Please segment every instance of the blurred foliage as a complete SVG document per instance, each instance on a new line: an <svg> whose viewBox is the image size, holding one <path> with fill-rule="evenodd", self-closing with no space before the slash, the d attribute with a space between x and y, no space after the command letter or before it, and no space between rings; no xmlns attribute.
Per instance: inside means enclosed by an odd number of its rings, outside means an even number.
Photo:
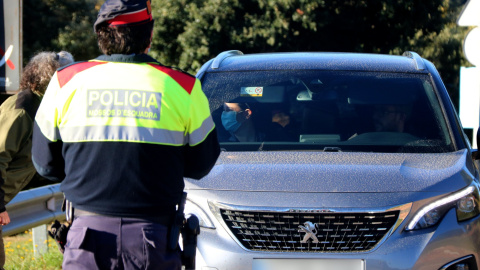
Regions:
<svg viewBox="0 0 480 270"><path fill-rule="evenodd" d="M446 84L454 103L458 103L459 72L460 66L470 66L463 55L462 44L469 29L455 24L467 0L433 0L429 1L403 0L259 0L152 0L153 13L155 24L151 55L166 65L175 66L194 74L202 64L223 51L236 49L246 53L295 51L321 51L360 52L390 54L401 54L405 51L415 51L435 64ZM30 57L37 50L56 50L63 49L71 51L77 60L85 60L96 57L99 53L92 27L102 0L24 0L24 24L24 29L24 58ZM33 20L40 23L25 23Z"/></svg>
<svg viewBox="0 0 480 270"><path fill-rule="evenodd" d="M97 56L100 52L97 46L96 39L93 29L93 24L95 20L102 1L98 0L72 0L68 1L60 0L23 0L23 61L25 65L31 57L41 51L55 51L66 50L72 53L76 60L86 60Z"/></svg>
<svg viewBox="0 0 480 270"><path fill-rule="evenodd" d="M435 64L446 83L454 103L458 103L459 67L469 65L463 55L462 44L468 28L457 26L456 22L466 0L439 0L425 1L407 0L403 1L393 0L378 1L374 0L256 0L196 0L192 1L166 0L153 0L154 14L156 21L152 52L167 65L175 65L194 74L203 63L214 57L222 51L236 49L246 53L293 51L326 51L400 54L408 50L415 51Z"/></svg>

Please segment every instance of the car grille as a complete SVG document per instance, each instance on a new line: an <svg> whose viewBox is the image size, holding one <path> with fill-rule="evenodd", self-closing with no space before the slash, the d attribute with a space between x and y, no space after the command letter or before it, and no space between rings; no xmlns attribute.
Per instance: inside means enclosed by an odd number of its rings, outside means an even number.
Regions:
<svg viewBox="0 0 480 270"><path fill-rule="evenodd" d="M396 222L400 211L353 213L298 213L247 211L240 211L228 209L219 209L223 220L236 238L246 249L254 251L307 252L357 252L371 250L382 240Z"/></svg>

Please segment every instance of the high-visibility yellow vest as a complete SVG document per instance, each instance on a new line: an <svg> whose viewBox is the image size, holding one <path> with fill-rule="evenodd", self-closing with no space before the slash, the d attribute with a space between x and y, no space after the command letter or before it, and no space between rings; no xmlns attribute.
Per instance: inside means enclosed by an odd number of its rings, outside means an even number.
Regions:
<svg viewBox="0 0 480 270"><path fill-rule="evenodd" d="M200 144L215 127L211 118L207 100L201 88L200 82L194 76L154 63L132 63L91 60L92 61L77 63L57 71L52 78L36 116L36 121L43 135L51 141L60 140L67 143L97 141L121 141L178 146L188 144L192 146Z"/></svg>

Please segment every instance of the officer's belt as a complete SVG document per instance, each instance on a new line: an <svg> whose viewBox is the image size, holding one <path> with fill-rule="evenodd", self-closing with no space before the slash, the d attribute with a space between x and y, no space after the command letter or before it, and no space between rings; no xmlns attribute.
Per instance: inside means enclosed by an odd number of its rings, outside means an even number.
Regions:
<svg viewBox="0 0 480 270"><path fill-rule="evenodd" d="M170 215L166 215L162 216L155 216L151 217L139 218L137 219L142 219L146 221L151 221L149 222L157 223L162 225L169 226L171 225L173 221L173 217ZM97 216L112 217L116 217L118 216L105 215L79 209L74 209L74 215L75 217L86 216Z"/></svg>

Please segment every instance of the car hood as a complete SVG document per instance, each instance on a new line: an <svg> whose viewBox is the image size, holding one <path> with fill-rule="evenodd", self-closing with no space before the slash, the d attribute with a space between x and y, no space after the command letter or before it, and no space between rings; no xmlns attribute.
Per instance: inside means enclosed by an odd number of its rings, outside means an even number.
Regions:
<svg viewBox="0 0 480 270"><path fill-rule="evenodd" d="M370 192L447 192L463 188L472 181L473 177L465 165L468 153L467 149L451 153L421 154L395 153L322 152L222 152L211 172L199 181L191 179L186 179L186 190L209 190L275 192L355 192L359 193Z"/></svg>

